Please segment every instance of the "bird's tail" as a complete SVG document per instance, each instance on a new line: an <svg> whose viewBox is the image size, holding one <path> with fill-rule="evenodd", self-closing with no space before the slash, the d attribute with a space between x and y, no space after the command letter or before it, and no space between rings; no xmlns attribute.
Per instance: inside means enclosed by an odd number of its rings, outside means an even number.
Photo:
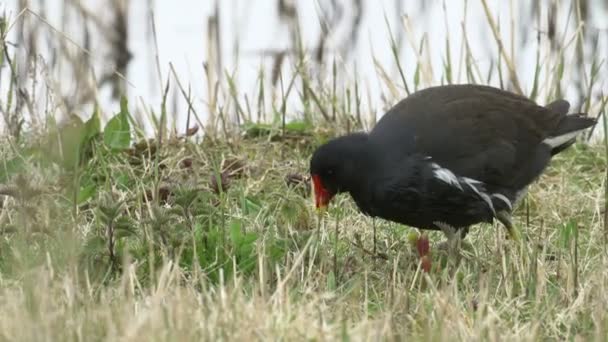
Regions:
<svg viewBox="0 0 608 342"><path fill-rule="evenodd" d="M563 115L559 123L550 136L545 139L543 142L551 147L551 154L554 155L566 149L574 143L578 135L588 128L596 124L596 119L588 117L586 113L567 114L570 106L568 102L564 100L558 100L546 105L546 108Z"/></svg>

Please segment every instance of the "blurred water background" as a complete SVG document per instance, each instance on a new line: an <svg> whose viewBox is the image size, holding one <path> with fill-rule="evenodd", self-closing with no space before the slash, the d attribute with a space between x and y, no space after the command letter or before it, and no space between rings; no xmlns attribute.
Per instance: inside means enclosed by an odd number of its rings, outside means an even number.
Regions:
<svg viewBox="0 0 608 342"><path fill-rule="evenodd" d="M541 102L559 95L566 97L575 108L593 110L608 90L604 58L608 51L608 0L541 1L459 0L442 1L368 0L226 0L218 1L182 0L173 1L159 0L5 0L2 4L10 25L7 40L17 68L18 85L27 93L23 111L28 125L43 125L45 115L65 116L71 113L87 118L97 100L106 118L118 109L119 94L126 94L142 125L152 133L151 117L159 115L165 89L169 82L167 97L168 111L178 131L185 129L188 113L195 113L202 123L222 112L240 122L238 106L247 107L252 119L270 121L291 80L295 80L286 105L288 116L296 118L307 110L306 89L298 74L304 68L312 88L323 85L337 88L338 97L352 96L355 83L365 121L369 125L391 105L415 89L437 84L469 82L487 83L533 95ZM3 69L0 89L8 89L8 70ZM509 61L517 74L516 80L509 73ZM544 85L557 81L559 90ZM502 41L505 55L501 54L497 37Z"/></svg>

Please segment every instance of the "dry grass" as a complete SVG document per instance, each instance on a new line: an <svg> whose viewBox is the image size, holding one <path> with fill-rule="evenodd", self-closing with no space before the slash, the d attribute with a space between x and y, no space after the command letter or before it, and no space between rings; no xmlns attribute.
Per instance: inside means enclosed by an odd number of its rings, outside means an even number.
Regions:
<svg viewBox="0 0 608 342"><path fill-rule="evenodd" d="M312 150L329 137L365 127L373 111L362 106L365 88L358 78L345 82L339 56L330 64L324 41L319 43L313 59L301 42L295 9L281 0L283 15L294 37L292 50L277 53L269 81L262 78L254 95L241 92L233 74L215 64L207 65L209 122L202 122L192 105L191 93L172 68L170 85L158 71L164 95L161 108L131 114L125 105L111 129L87 128L76 117L58 129L52 119L70 114L66 109L86 107L97 89L83 88L81 95L65 100L60 85L48 82L46 92L57 95L57 102L38 107L32 84L40 86L40 79L16 80L5 25L1 24L2 75L11 85L0 105L10 135L2 145L0 236L0 335L2 340L95 340L119 341L181 340L405 340L608 340L608 232L606 218L608 145L580 143L557 157L542 179L535 184L514 218L524 238L521 244L506 240L501 226L481 225L473 228L459 258L449 258L434 248L432 272L424 274L408 237L411 228L377 220L381 258L370 257L372 221L359 213L348 196L339 196L325 217L313 211L307 180L308 163ZM498 48L491 70L482 70L465 37L457 52L432 51L425 35L417 36L410 18L402 17L404 27L391 28L390 45L398 60L402 34L406 36L418 61L414 71L396 62L397 74L377 62L378 81L386 90L385 102L388 106L406 93L432 84L458 82L491 83L518 89L544 101L561 95L565 83L577 83L580 107L603 120L607 100L602 91L607 68L595 53L579 54L588 38L578 29L544 37L538 47L534 84L524 84L513 54L484 0L489 33ZM183 136L171 129L170 90L188 105L189 130ZM222 36L215 18L210 18L209 60L220 59L217 48ZM65 58L91 57L89 50L72 41ZM433 70L426 57L440 53L446 60L443 70ZM98 88L83 65L73 65L72 73L83 73L81 81ZM118 74L110 71L113 90L126 86ZM154 124L154 139L145 140L143 123ZM555 18L538 15L538 26L555 25ZM589 11L570 9L578 24ZM40 18L25 8L18 20ZM434 231L430 235L433 246L444 238ZM126 51L115 39L116 56ZM206 137L196 137L195 120ZM115 2L117 21L124 10ZM294 114L294 98L303 113ZM48 24L27 22L40 30ZM77 6L85 18L94 15ZM265 125L252 118L271 119ZM357 35L355 16L351 36ZM21 114L29 106L29 117Z"/></svg>
<svg viewBox="0 0 608 342"><path fill-rule="evenodd" d="M517 222L527 239L520 246L505 240L502 228L483 225L475 228L467 239L472 244L458 265L435 251L433 262L437 267L429 275L420 272L415 254L406 237L407 228L385 222L379 223L380 251L388 255L388 260L372 258L355 243L359 239L371 250L371 221L360 215L346 195L339 198L338 204L319 224L305 194L288 187L283 180L286 171L306 171L307 153L279 142L256 141L231 150L226 146L202 147L186 143L166 152L167 173L188 182L208 178L205 171L219 153L248 159L246 177L232 181L225 203L226 220L242 219L244 230L261 234L255 245L255 272L221 275L218 282L209 278L204 269L183 268L170 259L157 263L151 275L145 259L125 256L120 274L101 283L77 266L83 257L83 233L92 223L81 222L72 229L56 227L45 239L25 233L6 234L3 248L4 269L1 290L0 329L5 340L91 340L132 340L267 339L338 339L369 340L413 337L432 340L456 337L460 340L524 340L605 337L608 274L602 221L604 206L603 173L606 163L602 148L580 146L557 160L544 178L533 188L529 197L530 217L520 208ZM263 250L270 248L272 236L279 236L294 242L273 269ZM36 216L50 217L48 228L65 220L52 214L57 199L40 200ZM238 197L262 198L263 208L252 216L244 213ZM201 171L184 173L173 166L187 156L195 156L193 163ZM9 216L18 219L18 204L9 199L4 204ZM145 203L131 207L133 217L145 216L148 209ZM564 238L564 227L569 224L578 228L578 238ZM294 205L302 209L294 215L283 208ZM336 223L341 230L337 246L333 236ZM444 238L435 232L430 236L435 244ZM80 212L83 218L94 213L90 208ZM159 251L157 257L168 258L170 253ZM123 196L131 196L129 191L115 189ZM338 263L335 273L334 254Z"/></svg>

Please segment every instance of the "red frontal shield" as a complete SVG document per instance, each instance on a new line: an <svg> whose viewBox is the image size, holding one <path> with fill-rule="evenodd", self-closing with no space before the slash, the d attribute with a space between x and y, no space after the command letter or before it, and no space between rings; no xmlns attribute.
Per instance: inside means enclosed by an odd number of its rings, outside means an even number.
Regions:
<svg viewBox="0 0 608 342"><path fill-rule="evenodd" d="M313 186L315 195L315 202L316 208L321 209L325 208L333 197L334 195L327 190L324 186L319 175L312 175Z"/></svg>

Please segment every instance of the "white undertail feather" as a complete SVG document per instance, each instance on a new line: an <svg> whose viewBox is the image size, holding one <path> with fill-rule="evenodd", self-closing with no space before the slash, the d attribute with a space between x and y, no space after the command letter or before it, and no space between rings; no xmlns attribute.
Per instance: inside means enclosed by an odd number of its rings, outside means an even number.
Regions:
<svg viewBox="0 0 608 342"><path fill-rule="evenodd" d="M562 145L566 143L577 136L579 134L586 130L585 129L581 129L557 136L553 137L549 137L542 142L548 145L553 149Z"/></svg>

